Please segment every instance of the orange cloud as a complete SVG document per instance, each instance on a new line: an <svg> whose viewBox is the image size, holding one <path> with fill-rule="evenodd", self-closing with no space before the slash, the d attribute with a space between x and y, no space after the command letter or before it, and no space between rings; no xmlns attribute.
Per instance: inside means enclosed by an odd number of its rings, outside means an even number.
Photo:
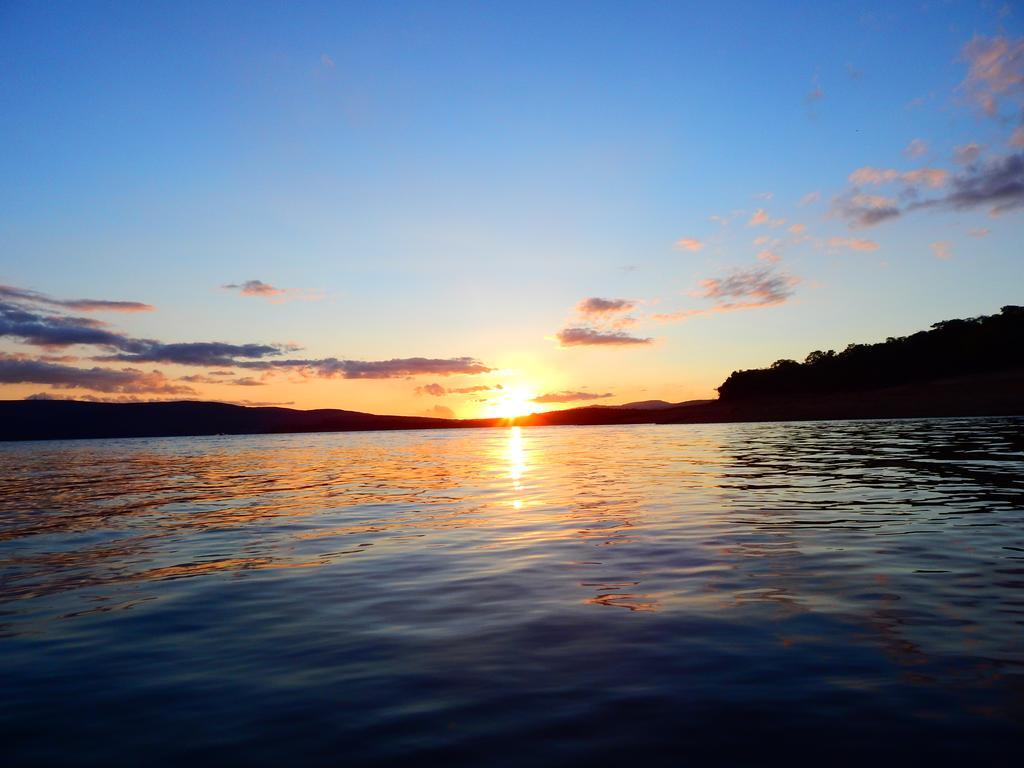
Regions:
<svg viewBox="0 0 1024 768"><path fill-rule="evenodd" d="M771 219L765 210L758 208L747 223L748 227L758 226L767 222Z"/></svg>
<svg viewBox="0 0 1024 768"><path fill-rule="evenodd" d="M989 116L996 116L999 110L998 98L1009 97L1020 105L1024 100L1024 37L1013 39L1001 36L988 38L976 34L962 49L962 57L968 64L968 73L961 87L976 104Z"/></svg>
<svg viewBox="0 0 1024 768"><path fill-rule="evenodd" d="M852 250L863 251L874 251L879 249L879 244L873 240L852 238L834 237L826 241L829 248L848 248Z"/></svg>
<svg viewBox="0 0 1024 768"><path fill-rule="evenodd" d="M675 242L676 247L691 251L698 251L704 247L704 243L698 239L692 238L681 238Z"/></svg>

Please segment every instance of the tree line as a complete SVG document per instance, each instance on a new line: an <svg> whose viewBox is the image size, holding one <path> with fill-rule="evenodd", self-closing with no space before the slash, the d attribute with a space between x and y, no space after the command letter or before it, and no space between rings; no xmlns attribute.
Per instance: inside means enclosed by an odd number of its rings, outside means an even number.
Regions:
<svg viewBox="0 0 1024 768"><path fill-rule="evenodd" d="M884 342L872 344L851 344L841 351L812 351L802 363L791 359L776 360L769 368L734 371L718 389L721 401L734 401L760 397L827 393L879 388L938 378L1024 368L1024 306L1003 306L999 314L944 321L933 324L930 329L902 337L890 337Z"/></svg>

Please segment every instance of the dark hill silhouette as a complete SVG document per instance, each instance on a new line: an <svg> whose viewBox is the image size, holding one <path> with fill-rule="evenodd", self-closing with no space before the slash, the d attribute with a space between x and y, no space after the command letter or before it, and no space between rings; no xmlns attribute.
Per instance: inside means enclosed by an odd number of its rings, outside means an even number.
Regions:
<svg viewBox="0 0 1024 768"><path fill-rule="evenodd" d="M632 410L657 410L709 403L714 400L704 399L692 400L673 403L658 399L652 400L638 401L617 405L604 405L596 407Z"/></svg>
<svg viewBox="0 0 1024 768"><path fill-rule="evenodd" d="M842 351L812 351L801 364L793 360L779 360L766 369L745 370L732 373L718 389L721 401L732 403L757 398L862 391L951 377L998 372L1024 368L1024 306L1004 306L999 315L944 321L932 325L930 330L873 344L851 344Z"/></svg>
<svg viewBox="0 0 1024 768"><path fill-rule="evenodd" d="M715 422L1009 415L1024 415L1024 308L1008 305L997 315L938 323L929 330L877 344L851 345L842 352L812 352L802 364L791 360L778 361L769 368L734 372L719 388L720 399L675 404L645 401L617 406L592 406L532 414L514 419L453 420L437 418L378 415L336 409L302 410L191 401L117 404L58 400L0 401L0 440L61 439L489 427L513 424L532 426Z"/></svg>

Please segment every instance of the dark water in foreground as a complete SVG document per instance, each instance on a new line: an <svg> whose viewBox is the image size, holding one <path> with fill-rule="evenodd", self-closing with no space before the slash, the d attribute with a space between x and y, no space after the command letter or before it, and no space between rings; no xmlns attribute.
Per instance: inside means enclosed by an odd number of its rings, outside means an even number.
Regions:
<svg viewBox="0 0 1024 768"><path fill-rule="evenodd" d="M7 764L181 765L380 764L508 765L761 763L789 758L801 763L1022 764L1024 738L1024 421L1003 418L890 422L552 428L0 444L0 762Z"/></svg>

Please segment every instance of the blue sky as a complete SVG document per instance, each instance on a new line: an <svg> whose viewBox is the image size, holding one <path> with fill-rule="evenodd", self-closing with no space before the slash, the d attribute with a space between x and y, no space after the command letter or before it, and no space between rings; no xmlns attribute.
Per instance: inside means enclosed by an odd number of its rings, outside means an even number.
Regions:
<svg viewBox="0 0 1024 768"><path fill-rule="evenodd" d="M954 201L959 186L982 183L1023 150L1011 142L1021 118L1022 8L1001 3L503 3L78 3L4 3L0 16L0 283L56 297L143 301L155 311L90 315L127 337L174 342L292 344L303 349L281 359L369 361L474 358L493 371L436 378L407 366L394 376L359 381L313 364L260 369L260 386L180 382L210 370L168 358L107 360L97 347L41 345L8 333L0 350L45 366L128 365L179 382L160 392L148 385L91 391L52 369L32 380L24 365L0 383L4 396L168 397L192 389L195 396L408 413L446 408L463 417L492 411L514 389L520 401L551 392L612 394L612 400L707 397L732 369L917 330L944 318L990 313L1023 300L1021 201ZM901 177L854 185L849 176L862 168L903 173L926 168L946 174L933 186ZM416 387L439 382L447 389L502 385L499 395L416 395ZM870 226L858 226L852 204L881 207L883 197L900 213ZM583 327L604 343L560 345L559 330ZM592 296L625 302L620 309L584 314L574 308ZM287 291L251 295L222 286L251 280ZM971 161L954 161L954 148L980 145ZM608 343L613 333L651 343ZM675 323L653 316L693 312Z"/></svg>

